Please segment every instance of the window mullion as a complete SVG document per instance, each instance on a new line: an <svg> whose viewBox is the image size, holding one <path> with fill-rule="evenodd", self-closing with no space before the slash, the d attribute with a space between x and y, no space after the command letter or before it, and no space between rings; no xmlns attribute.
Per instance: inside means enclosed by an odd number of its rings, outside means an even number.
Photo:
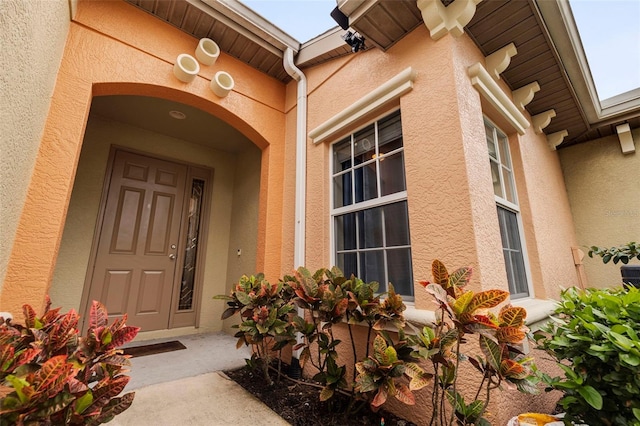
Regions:
<svg viewBox="0 0 640 426"><path fill-rule="evenodd" d="M352 133L351 137L351 141L350 145L351 149L351 162L350 160L351 165L350 169L351 173L351 190L352 194L351 199L351 205L355 204L356 202L355 177L355 154L354 139L355 137Z"/></svg>
<svg viewBox="0 0 640 426"><path fill-rule="evenodd" d="M356 231L355 239L356 255L356 261L358 277L362 277L361 261L361 257L360 255L361 251L360 242L360 215L354 212Z"/></svg>
<svg viewBox="0 0 640 426"><path fill-rule="evenodd" d="M384 207L381 210L381 224L380 224L382 231L382 242L384 270L384 278L385 280L384 284L384 288L388 291L389 276L388 269L387 247L386 234L386 226L385 215L386 213Z"/></svg>
<svg viewBox="0 0 640 426"><path fill-rule="evenodd" d="M374 128L375 152L375 160L376 176L377 198L381 198L381 184L380 169L379 146L379 127L378 122L376 122Z"/></svg>

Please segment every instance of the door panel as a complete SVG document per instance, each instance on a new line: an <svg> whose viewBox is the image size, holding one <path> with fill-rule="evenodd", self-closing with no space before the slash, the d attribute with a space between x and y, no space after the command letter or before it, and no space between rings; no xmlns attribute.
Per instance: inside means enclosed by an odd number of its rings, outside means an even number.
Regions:
<svg viewBox="0 0 640 426"><path fill-rule="evenodd" d="M127 307L127 298L131 284L132 271L128 270L123 271L111 270L106 272L105 282L100 299L105 305L109 307L109 315L122 315L126 313Z"/></svg>
<svg viewBox="0 0 640 426"><path fill-rule="evenodd" d="M88 302L99 299L107 308L110 316L118 316L127 313L129 318L128 323L141 327L145 331L168 328L173 284L176 267L176 250L179 240L181 217L187 173L187 166L123 151L116 151L107 196Z"/></svg>

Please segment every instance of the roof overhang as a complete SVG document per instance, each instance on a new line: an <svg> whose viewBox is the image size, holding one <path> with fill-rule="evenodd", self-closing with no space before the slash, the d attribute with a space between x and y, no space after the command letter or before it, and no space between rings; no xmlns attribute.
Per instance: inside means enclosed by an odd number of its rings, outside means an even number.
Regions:
<svg viewBox="0 0 640 426"><path fill-rule="evenodd" d="M485 0L478 3L473 17L463 29L486 57L513 42L518 52L511 60L511 64L500 76L513 92L539 84L539 90L526 108L531 117L551 117L548 112L552 109L555 115L543 131L548 135L567 134L561 147L615 134L619 125L629 124L631 128L640 128L640 88L600 102L589 69L569 4L566 0L539 0L493 1ZM282 63L284 52L288 48L296 53L296 65L302 68L312 66L352 52L342 38L344 30L336 27L302 44L239 1L235 0L124 0L198 38L209 37L218 43L222 51L284 82L291 81ZM424 21L416 0L335 0L339 10L348 17L350 28L365 37L367 48L376 47L387 50ZM460 0L439 0L447 9Z"/></svg>

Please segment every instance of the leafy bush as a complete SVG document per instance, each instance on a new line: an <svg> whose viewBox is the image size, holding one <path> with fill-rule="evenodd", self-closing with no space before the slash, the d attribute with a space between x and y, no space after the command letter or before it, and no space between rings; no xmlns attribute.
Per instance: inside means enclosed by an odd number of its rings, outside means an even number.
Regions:
<svg viewBox="0 0 640 426"><path fill-rule="evenodd" d="M73 309L64 315L58 313L61 308L51 309L48 301L43 317L38 317L31 306L23 305L25 325L13 324L8 320L0 325L0 390L0 414L3 423L22 425L76 424L93 425L107 422L130 406L134 397L134 392L118 397L129 381L129 377L123 374L131 363L118 347L132 340L137 335L138 327L125 326L126 316L116 320L109 326L107 312L104 306L94 301L90 310L89 327L86 337L79 337L77 327L79 316Z"/></svg>
<svg viewBox="0 0 640 426"><path fill-rule="evenodd" d="M465 289L472 275L472 269L467 267L460 268L450 273L442 262L435 260L432 265L433 284L424 280L420 282L435 299L439 306L435 328L425 327L410 339L416 349L415 356L432 363L435 374L432 396L432 424L445 425L490 425L483 416L489 404L491 391L504 386L528 393L536 393L536 379L532 372L532 359L524 356L517 346L525 340L528 330L525 326L526 310L520 307L503 306L497 316L490 311L507 300L509 293L501 290L489 290L476 293ZM468 360L483 377L472 401L467 404L457 384L461 360ZM482 355L475 356L462 353L462 345L467 343L466 335L477 334ZM454 417L447 418L445 400L453 407L452 416L457 417L454 424Z"/></svg>
<svg viewBox="0 0 640 426"><path fill-rule="evenodd" d="M635 258L640 259L640 244L631 241L630 243L619 246L608 248L605 247L591 246L588 252L589 257L593 258L593 255L600 256L605 264L612 260L614 264L621 263L626 264Z"/></svg>
<svg viewBox="0 0 640 426"><path fill-rule="evenodd" d="M270 285L261 277L242 277L229 296L215 296L228 302L223 319L239 311L244 321L240 324L239 343L254 345L254 355L266 366L270 360L269 349L279 349L295 342L292 331L300 333L303 341L294 346L293 350L301 350L300 364L310 363L319 371L313 378L322 384L320 400L329 400L338 392L350 394L352 400L347 409L357 408L356 403L369 403L375 412L390 396L410 405L416 404L413 392L433 383L432 403L433 407L432 424L445 425L489 425L483 416L488 405L491 391L499 387L507 386L531 393L535 392L535 378L532 374L532 360L524 356L516 347L526 338L525 309L506 305L496 315L489 311L505 302L509 295L507 291L493 290L476 293L464 289L471 277L471 268L460 268L450 274L442 263L436 260L432 267L434 283L421 282L439 305L436 325L419 330L411 326L411 333L406 332L407 325L403 313L406 307L390 282L388 293L376 294L379 285L375 282L366 283L354 276L346 278L339 269L321 269L312 274L304 268L300 268L277 285ZM457 384L460 365L466 359L482 374L479 387L468 405ZM350 384L346 379L347 364L339 360L337 348L343 342L334 336L334 326L344 321L347 325L352 353L353 377ZM467 344L466 335L477 334L483 356L472 356L462 353L462 345ZM367 327L365 354L358 354L352 329L355 325ZM269 321L260 327L255 323L256 312L262 312ZM303 317L293 314L291 302L307 312ZM424 361L431 365L435 374L426 372L421 365ZM387 331L388 327L398 332L396 342ZM271 342L264 347L256 346L257 342ZM272 383L265 368L266 380Z"/></svg>
<svg viewBox="0 0 640 426"><path fill-rule="evenodd" d="M565 395L560 402L567 413L567 419L587 423L592 426L607 425L640 425L640 289L635 288L617 289L589 289L582 291L573 288L564 291L559 305L555 312L556 316L541 333L536 333L536 338L545 350L557 360L565 373L565 378L543 376L546 382L553 388L563 391Z"/></svg>
<svg viewBox="0 0 640 426"><path fill-rule="evenodd" d="M273 359L271 351L277 351L295 342L294 332L289 315L295 309L291 301L292 293L286 293L282 282L272 284L265 280L263 273L256 276L242 276L231 292L229 296L215 296L214 299L227 300L228 308L222 313L222 319L227 319L239 311L242 323L233 327L240 329L235 335L238 339L238 347L244 344L253 347L251 360L247 360L248 365L261 368L265 379L270 385L269 365Z"/></svg>

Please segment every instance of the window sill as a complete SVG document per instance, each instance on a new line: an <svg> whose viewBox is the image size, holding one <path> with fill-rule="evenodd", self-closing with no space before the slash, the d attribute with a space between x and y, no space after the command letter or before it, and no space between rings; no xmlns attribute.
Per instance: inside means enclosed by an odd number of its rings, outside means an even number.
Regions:
<svg viewBox="0 0 640 426"><path fill-rule="evenodd" d="M404 312L404 316L407 321L415 325L420 326L432 326L436 320L435 311L423 309L417 309L415 305L406 303L406 309Z"/></svg>
<svg viewBox="0 0 640 426"><path fill-rule="evenodd" d="M528 298L524 299L520 299L512 300L511 303L514 306L522 307L526 309L527 313L526 323L528 327L534 330L538 329L549 317L555 310L557 305L557 301L549 299L544 300L542 299L535 299Z"/></svg>
<svg viewBox="0 0 640 426"><path fill-rule="evenodd" d="M525 308L527 311L527 326L534 330L538 328L553 313L556 308L557 302L553 300L534 299L529 298L523 299L510 300L512 305ZM427 325L432 326L436 321L435 311L423 309L418 309L412 304L407 304L404 313L405 319L415 325L423 326Z"/></svg>

